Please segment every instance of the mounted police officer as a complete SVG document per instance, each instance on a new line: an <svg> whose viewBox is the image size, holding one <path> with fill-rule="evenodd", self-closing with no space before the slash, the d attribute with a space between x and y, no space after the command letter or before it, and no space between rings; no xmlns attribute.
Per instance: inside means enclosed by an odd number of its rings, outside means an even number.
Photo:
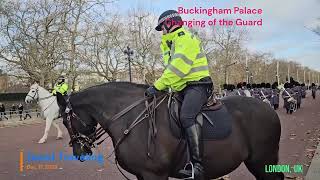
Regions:
<svg viewBox="0 0 320 180"><path fill-rule="evenodd" d="M52 92L52 95L57 96L57 101L59 106L64 104L65 102L64 98L67 94L69 87L67 83L66 84L64 76L60 76L58 79L57 83L56 83Z"/></svg>
<svg viewBox="0 0 320 180"><path fill-rule="evenodd" d="M212 81L209 75L208 61L204 52L201 46L201 41L193 34L182 27L183 23L182 19L176 10L168 10L161 14L158 20L158 24L155 30L163 32L161 46L160 45L163 55L163 59L166 67L162 75L154 84L154 85L148 88L145 93L148 96L154 96L159 91L171 88L174 92L178 92L183 99L180 115L181 122L186 134L190 155L194 168L195 179L203 179L203 165L200 148L201 136L201 126L196 121L196 117L201 110L201 107L206 103L208 98L211 94L212 88ZM193 174L191 169L179 170L179 173L185 177L189 177Z"/></svg>

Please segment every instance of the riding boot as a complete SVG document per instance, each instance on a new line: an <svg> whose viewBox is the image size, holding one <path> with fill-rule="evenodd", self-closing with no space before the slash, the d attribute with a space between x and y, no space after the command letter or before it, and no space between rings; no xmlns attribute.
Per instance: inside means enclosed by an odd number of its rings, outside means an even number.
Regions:
<svg viewBox="0 0 320 180"><path fill-rule="evenodd" d="M202 180L204 179L203 174L204 170L203 170L201 153L200 152L201 132L201 126L197 123L193 125L185 129L185 130L187 137L188 146L192 163L194 168L194 179L197 180ZM185 169L179 171L179 174L183 175L186 178L190 178L192 175L192 169Z"/></svg>

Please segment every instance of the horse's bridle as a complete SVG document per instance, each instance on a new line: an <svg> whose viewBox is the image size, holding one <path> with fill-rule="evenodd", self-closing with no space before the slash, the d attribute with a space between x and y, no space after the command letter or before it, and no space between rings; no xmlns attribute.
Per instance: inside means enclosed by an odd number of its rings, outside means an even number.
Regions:
<svg viewBox="0 0 320 180"><path fill-rule="evenodd" d="M53 95L48 96L43 98L39 98L39 92L38 94L39 88L37 87L36 89L32 88L29 90L35 90L34 96L30 96L28 92L27 96L30 97L35 101L39 102L46 99L51 98ZM56 97L43 111L43 112L47 110L53 103L56 99ZM37 98L34 97L37 95Z"/></svg>
<svg viewBox="0 0 320 180"><path fill-rule="evenodd" d="M32 98L34 101L38 101L39 99L39 94L38 93L39 89L37 87L36 89L32 88L29 90L35 90L34 96L30 96L28 92L27 96ZM37 94L37 99L35 99L35 97Z"/></svg>
<svg viewBox="0 0 320 180"><path fill-rule="evenodd" d="M152 128L149 128L148 145L148 150L147 155L150 157L149 147L150 143L149 138L150 136L154 137L157 132L155 121L155 110L168 96L168 94L164 94L157 98L156 96L152 97L145 97L135 102L118 113L113 116L110 120L110 122L107 126L109 127L118 119L127 113L135 107L144 102L145 102L146 107L138 116L129 126L123 133L123 136L117 141L111 154L105 158L110 158L111 156L116 150L122 142L127 136L133 128L141 122L148 117L153 119L149 121L149 126L152 126ZM66 120L67 128L69 132L71 139L68 146L72 146L75 142L80 144L81 150L85 147L89 149L92 154L91 149L101 144L107 137L101 140L95 144L95 142L101 138L106 132L101 125L97 130L96 125L94 132L88 136L84 135L77 131L73 131L72 125L71 118L75 118L81 122L85 126L86 126L85 122L84 122L72 111L72 107L68 97L67 102L67 107L65 111L66 115L67 115ZM116 157L115 162L116 166L121 174L128 180L130 180L122 171L119 167L118 162ZM148 104L148 100L153 98L152 102ZM158 103L157 102L158 99L162 99ZM179 145L181 141L180 138Z"/></svg>
<svg viewBox="0 0 320 180"><path fill-rule="evenodd" d="M98 128L94 127L95 129L93 133L87 136L77 131L72 128L72 123L71 119L74 118L80 121L85 128L87 124L73 112L71 104L68 97L67 102L67 106L65 112L67 116L66 117L66 122L68 126L69 131L71 140L70 139L69 146L71 146L75 142L80 144L82 148L83 147L85 146L88 148L94 148L102 143L107 137L101 140L97 143L94 142L98 141L106 132L101 126ZM118 140L116 144L115 145L113 152L117 149L120 144L133 128L143 120L147 117L152 116L152 112L148 111L150 110L149 108L153 105L152 103L148 104L147 101L153 97L145 97L135 102L118 113L111 118L108 127L110 127L113 123L114 122L125 114L127 113L135 107L144 102L146 102L146 107L138 116L129 127L123 132L124 136ZM155 104L154 108L158 107L164 100L167 96L167 94L164 94L158 98L154 98L155 103L158 99L162 99L161 100L160 102Z"/></svg>

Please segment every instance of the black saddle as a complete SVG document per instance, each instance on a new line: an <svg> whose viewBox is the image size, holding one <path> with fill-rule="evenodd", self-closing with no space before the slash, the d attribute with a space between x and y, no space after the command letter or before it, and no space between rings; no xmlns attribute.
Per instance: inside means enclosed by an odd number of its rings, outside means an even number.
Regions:
<svg viewBox="0 0 320 180"><path fill-rule="evenodd" d="M219 100L218 101L212 98L209 98L207 103L202 107L201 113L198 114L196 120L202 127L202 140L219 140L223 139L227 137L231 134L232 130L232 117L228 111L225 105ZM184 133L182 129L183 129L179 118L182 101L178 96L174 95L169 99L168 104L169 112L170 116L169 121L171 131L173 135L177 138L182 138Z"/></svg>

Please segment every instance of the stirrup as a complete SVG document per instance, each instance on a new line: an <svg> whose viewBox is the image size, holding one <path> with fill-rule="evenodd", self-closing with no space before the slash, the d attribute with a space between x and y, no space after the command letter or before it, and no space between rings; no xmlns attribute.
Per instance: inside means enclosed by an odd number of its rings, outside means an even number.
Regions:
<svg viewBox="0 0 320 180"><path fill-rule="evenodd" d="M194 167L191 161L189 162L185 165L183 170L188 171L187 169L190 165L191 167L191 176L186 178L184 178L182 179L189 180L187 179L194 180L194 176L195 178L194 173Z"/></svg>

